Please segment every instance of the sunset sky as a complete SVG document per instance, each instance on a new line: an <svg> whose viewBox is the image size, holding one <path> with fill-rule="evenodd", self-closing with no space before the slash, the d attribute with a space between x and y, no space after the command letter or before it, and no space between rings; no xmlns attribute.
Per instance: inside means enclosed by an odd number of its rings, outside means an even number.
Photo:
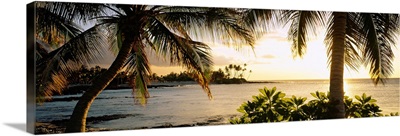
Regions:
<svg viewBox="0 0 400 136"><path fill-rule="evenodd" d="M254 47L255 55L250 48L245 46L241 51L236 51L234 48L223 45L211 45L214 63L214 70L221 68L223 69L226 65L233 64L239 65L247 64L246 68L253 71L248 80L277 80L300 79L329 79L329 70L327 60L325 43L323 43L324 35L324 31L321 31L318 37L314 37L308 42L307 51L303 58L293 57L291 51L291 42L287 38L287 29L284 28L273 32L270 32L261 39L257 41ZM151 59L152 64L152 70L159 75L164 75L173 71L176 72L183 71L182 68L175 66L169 66L169 64L160 62L155 59ZM358 72L350 69L345 68L345 78L369 78L369 72L362 65ZM394 73L392 77L400 78L400 53L399 48L393 48L395 56L394 65ZM248 72L244 77L248 78Z"/></svg>
<svg viewBox="0 0 400 136"><path fill-rule="evenodd" d="M247 65L246 69L252 70L252 73L244 73L245 78L249 77L248 80L281 80L304 79L329 79L329 70L326 52L327 50L323 41L325 34L325 29L320 29L316 37L310 37L307 47L307 50L303 58L293 57L291 51L291 41L287 40L288 26L283 26L267 33L260 39L255 42L254 53L248 45L243 45L240 51L236 51L233 47L214 43L206 43L211 47L214 64L213 70L224 69L228 64L242 65L246 63ZM162 61L156 58L154 53L150 52L148 56L151 63L151 70L158 75L165 75L174 72L178 73L186 70L179 66L172 66L167 62ZM369 78L369 69L366 69L362 64L358 70L359 72L345 68L344 78ZM400 48L397 44L396 47L392 48L395 58L393 62L394 72L390 78L400 78ZM105 60L98 64L106 69L116 57L106 57ZM85 28L89 28L89 26L85 26Z"/></svg>

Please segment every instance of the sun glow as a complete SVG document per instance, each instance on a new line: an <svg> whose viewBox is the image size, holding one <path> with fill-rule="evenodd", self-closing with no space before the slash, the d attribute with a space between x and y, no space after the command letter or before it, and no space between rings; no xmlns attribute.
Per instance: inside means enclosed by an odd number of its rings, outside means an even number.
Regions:
<svg viewBox="0 0 400 136"><path fill-rule="evenodd" d="M308 43L306 52L303 57L296 57L294 58L291 52L291 46L292 42L287 39L287 27L280 30L270 32L256 41L253 50L248 46L243 46L239 51L229 46L216 44L210 44L214 63L213 69L217 70L231 64L242 65L246 63L247 65L246 69L253 71L247 74L248 80L269 80L312 79L329 79L329 75L330 71L329 67L328 58L326 54L326 47L324 43L324 38L325 34L323 32L319 33L317 37L313 37L306 43ZM345 69L344 74L344 78L346 79L369 78L369 68L365 68L361 66L357 71L350 69ZM391 78L396 78L400 77L400 48L393 48L393 53L395 54L395 58L393 61L393 66L394 70ZM186 69L180 69L176 67L169 68L169 64L163 63L159 65L152 63L159 67L157 67L152 70L160 75L163 75L173 71L176 72L183 71ZM349 95L349 87L347 83L345 83L344 91Z"/></svg>
<svg viewBox="0 0 400 136"><path fill-rule="evenodd" d="M351 92L350 88L351 86L345 81L344 80L343 86L344 94L347 96L351 96Z"/></svg>

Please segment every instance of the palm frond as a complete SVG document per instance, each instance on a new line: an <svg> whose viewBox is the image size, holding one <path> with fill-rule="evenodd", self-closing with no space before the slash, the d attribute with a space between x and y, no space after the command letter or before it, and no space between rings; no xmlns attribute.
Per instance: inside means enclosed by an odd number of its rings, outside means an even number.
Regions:
<svg viewBox="0 0 400 136"><path fill-rule="evenodd" d="M398 18L398 15L394 14L389 14L367 13L361 13L360 16L362 23L363 24L362 29L365 35L364 41L362 41L363 45L362 49L364 54L363 55L365 59L363 64L371 66L369 73L375 84L377 84L380 82L384 83L384 79L388 78L393 72L393 63L394 55L390 46L394 46L396 43L398 31L398 28L400 25Z"/></svg>
<svg viewBox="0 0 400 136"><path fill-rule="evenodd" d="M55 58L48 61L47 60L48 64L43 63L39 63L36 67L36 71L37 75L36 79L37 79L36 89L36 93L37 101L41 102L43 98L52 96L54 93L59 94L61 94L62 90L67 87L67 82L66 78L67 72L61 69L60 63L64 63L66 62L62 62L62 60Z"/></svg>
<svg viewBox="0 0 400 136"><path fill-rule="evenodd" d="M68 20L79 21L83 22L81 23L86 23L90 21L93 17L105 15L107 14L106 12L107 6L104 4L83 3L62 2L38 2L38 7L42 7L46 9L52 13L57 15Z"/></svg>
<svg viewBox="0 0 400 136"><path fill-rule="evenodd" d="M132 93L135 97L137 101L135 102L139 102L138 101L143 105L147 103L147 98L150 97L147 87L147 85L149 81L149 77L147 77L151 74L151 70L149 64L150 64L147 57L144 47L146 47L140 42L136 42L135 46L125 65L127 74L128 73L133 73L131 81L131 85L133 88L133 93Z"/></svg>
<svg viewBox="0 0 400 136"><path fill-rule="evenodd" d="M102 20L100 24L107 26L106 28L109 28L106 30L108 38L107 39L109 42L109 48L108 48L114 56L117 56L118 52L119 54L120 49L122 46L122 34L121 30L120 32L117 23L111 22L102 22L105 20Z"/></svg>
<svg viewBox="0 0 400 136"><path fill-rule="evenodd" d="M170 7L163 10L164 11L156 15L157 19L166 24L181 24L185 31L186 30L189 35L197 40L213 42L215 43L219 42L228 45L236 45L237 49L243 45L254 45L254 37L249 33L251 32L238 24L239 22L237 17L235 17L238 12L234 9L222 8L210 8L188 7Z"/></svg>
<svg viewBox="0 0 400 136"><path fill-rule="evenodd" d="M68 19L53 13L48 10L44 8L36 8L36 13L37 21L36 28L37 26L37 31L42 32L49 31L54 27L58 29L56 30L63 30L65 31L73 36L74 36L82 32L82 28L79 25Z"/></svg>
<svg viewBox="0 0 400 136"><path fill-rule="evenodd" d="M114 24L113 24L109 26L110 30L108 36L108 38L107 38L109 42L109 51L111 51L114 56L117 56L118 52L119 54L120 49L122 46L122 34L119 30L118 32L118 26Z"/></svg>
<svg viewBox="0 0 400 136"><path fill-rule="evenodd" d="M72 39L67 43L61 47L57 49L60 52L51 52L52 56L57 57L61 57L64 61L68 61L71 60L71 61L86 65L90 63L96 62L100 62L104 55L106 50L109 45L109 43L107 39L107 32L103 32L106 28L105 27L100 25L96 25L82 33Z"/></svg>
<svg viewBox="0 0 400 136"><path fill-rule="evenodd" d="M262 9L243 9L240 13L241 15L240 24L243 24L244 28L249 28L249 30L253 33L255 38L258 39L270 29L275 27L276 24L278 19L277 19L280 14L280 10Z"/></svg>
<svg viewBox="0 0 400 136"><path fill-rule="evenodd" d="M37 61L37 74L41 83L42 84L39 85L43 87L38 88L38 94L53 94L53 92L60 92L67 84L61 80L69 76L70 72L76 69L79 69L81 65L87 65L93 62L100 62L105 52L108 45L106 37L102 31L102 26L95 26L80 34L70 40L65 44L59 48L48 53L46 57L42 58Z"/></svg>
<svg viewBox="0 0 400 136"><path fill-rule="evenodd" d="M36 85L36 102L42 103L45 100L55 94L61 94L62 92L62 90L64 90L68 84L67 77L66 78L63 74L57 73L52 73L45 83L41 82L41 80L38 81ZM37 78L41 78L39 75ZM47 75L42 75L45 76Z"/></svg>
<svg viewBox="0 0 400 136"><path fill-rule="evenodd" d="M358 23L357 24L358 16L357 18L358 14L356 13L348 13L346 27L345 47L345 67L346 65L347 69L350 69L358 71L358 69L361 63L362 59L360 51L358 48L360 45L360 40L362 37L361 29Z"/></svg>
<svg viewBox="0 0 400 136"><path fill-rule="evenodd" d="M346 36L345 51L345 65L348 70L353 70L358 71L358 69L361 63L360 63L362 59L360 55L359 50L357 50L357 48L355 44L353 44L353 42L350 37ZM331 62L329 56L328 62ZM330 66L330 63L328 63L329 65L327 66Z"/></svg>
<svg viewBox="0 0 400 136"><path fill-rule="evenodd" d="M44 58L47 58L50 52L54 50L54 48L50 45L43 41L38 38L36 40L36 48L37 60Z"/></svg>
<svg viewBox="0 0 400 136"><path fill-rule="evenodd" d="M305 54L306 50L308 37L310 34L315 35L316 35L318 26L324 26L325 20L325 12L315 11L300 11L289 10L285 11L282 11L282 17L280 21L280 22L285 23L291 23L290 26L288 34L288 40L293 41L292 46L292 53L294 57L298 57L297 56L301 57Z"/></svg>
<svg viewBox="0 0 400 136"><path fill-rule="evenodd" d="M208 81L205 72L212 67L211 55L209 51L210 49L206 44L188 39L189 38L182 37L178 35L173 32L166 26L160 21L156 19L153 19L150 26L148 29L149 34L148 34L151 45L156 49L156 53L165 57L169 56L170 60L169 61L173 64L177 64L186 68L190 71L193 71L194 75L197 76L197 81L203 88L203 89L208 95L211 99L211 93L208 86Z"/></svg>
<svg viewBox="0 0 400 136"><path fill-rule="evenodd" d="M70 38L75 36L82 32L82 28L77 24L67 19L50 12L46 9L42 8L36 8L36 38L40 39L48 43L50 43L56 47L58 47L59 44L63 44L70 39Z"/></svg>

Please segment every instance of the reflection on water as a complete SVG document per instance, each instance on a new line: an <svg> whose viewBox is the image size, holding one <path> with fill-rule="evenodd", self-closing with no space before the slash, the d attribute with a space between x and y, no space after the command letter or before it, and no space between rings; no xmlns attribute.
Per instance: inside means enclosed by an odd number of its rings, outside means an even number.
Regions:
<svg viewBox="0 0 400 136"><path fill-rule="evenodd" d="M352 91L348 89L350 89L348 84L347 81L344 81L343 86L344 91L345 95L352 96L351 92Z"/></svg>
<svg viewBox="0 0 400 136"><path fill-rule="evenodd" d="M214 99L210 101L199 85L188 85L177 87L149 89L151 95L146 106L135 104L131 96L131 90L127 89L115 90L106 90L102 92L94 102L89 112L89 117L120 114L129 114L136 115L124 118L92 124L87 124L91 127L125 129L149 127L170 124L175 126L189 124L200 124L206 122L210 124L221 124L228 123L229 117L240 114L235 110L244 102L252 99L252 95L258 95L258 89L265 87L270 88L276 86L279 91L283 91L289 97L293 95L304 97L308 97L308 100L313 99L309 93L317 91L327 92L329 88L329 82L322 80L309 80L305 81L281 81L278 83L237 84L231 85L210 85ZM365 93L378 101L378 105L380 106L384 113L399 112L399 79L392 79L384 85L374 86L370 80L347 80L344 87L347 95L352 97ZM53 120L68 119L77 101L60 101L58 102L49 102L37 107L37 121L41 121L45 122ZM59 96L62 97L72 97L71 96Z"/></svg>

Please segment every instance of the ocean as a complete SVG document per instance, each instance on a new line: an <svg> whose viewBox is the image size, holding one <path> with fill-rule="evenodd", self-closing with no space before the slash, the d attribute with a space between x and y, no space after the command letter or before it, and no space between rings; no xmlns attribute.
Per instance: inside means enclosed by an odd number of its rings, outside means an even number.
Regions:
<svg viewBox="0 0 400 136"><path fill-rule="evenodd" d="M296 96L307 97L309 101L314 98L309 94L316 91L327 92L329 88L329 80L283 80L272 83L231 84L212 84L210 86L214 99L210 100L198 84L190 84L176 87L154 88L149 88L150 97L144 106L134 102L132 95L131 89L105 90L99 95L92 105L87 117L100 117L124 114L129 115L124 118L118 118L110 120L97 122L89 122L88 127L96 128L119 129L131 129L148 128L162 126L182 126L205 125L213 125L228 124L228 119L233 116L237 116L241 114L236 110L245 101L252 100L252 96L260 94L257 90L265 87L270 88L277 87L277 90L286 93L286 97ZM384 114L395 112L400 112L399 105L400 79L389 79L384 85L380 84L375 86L370 79L345 80L345 95L352 97L365 93L378 101L377 102ZM56 101L52 102L46 102L37 106L36 114L37 122L48 122L56 120L68 119L72 112L77 101ZM79 97L81 94L73 95L54 96L54 98L60 98Z"/></svg>

